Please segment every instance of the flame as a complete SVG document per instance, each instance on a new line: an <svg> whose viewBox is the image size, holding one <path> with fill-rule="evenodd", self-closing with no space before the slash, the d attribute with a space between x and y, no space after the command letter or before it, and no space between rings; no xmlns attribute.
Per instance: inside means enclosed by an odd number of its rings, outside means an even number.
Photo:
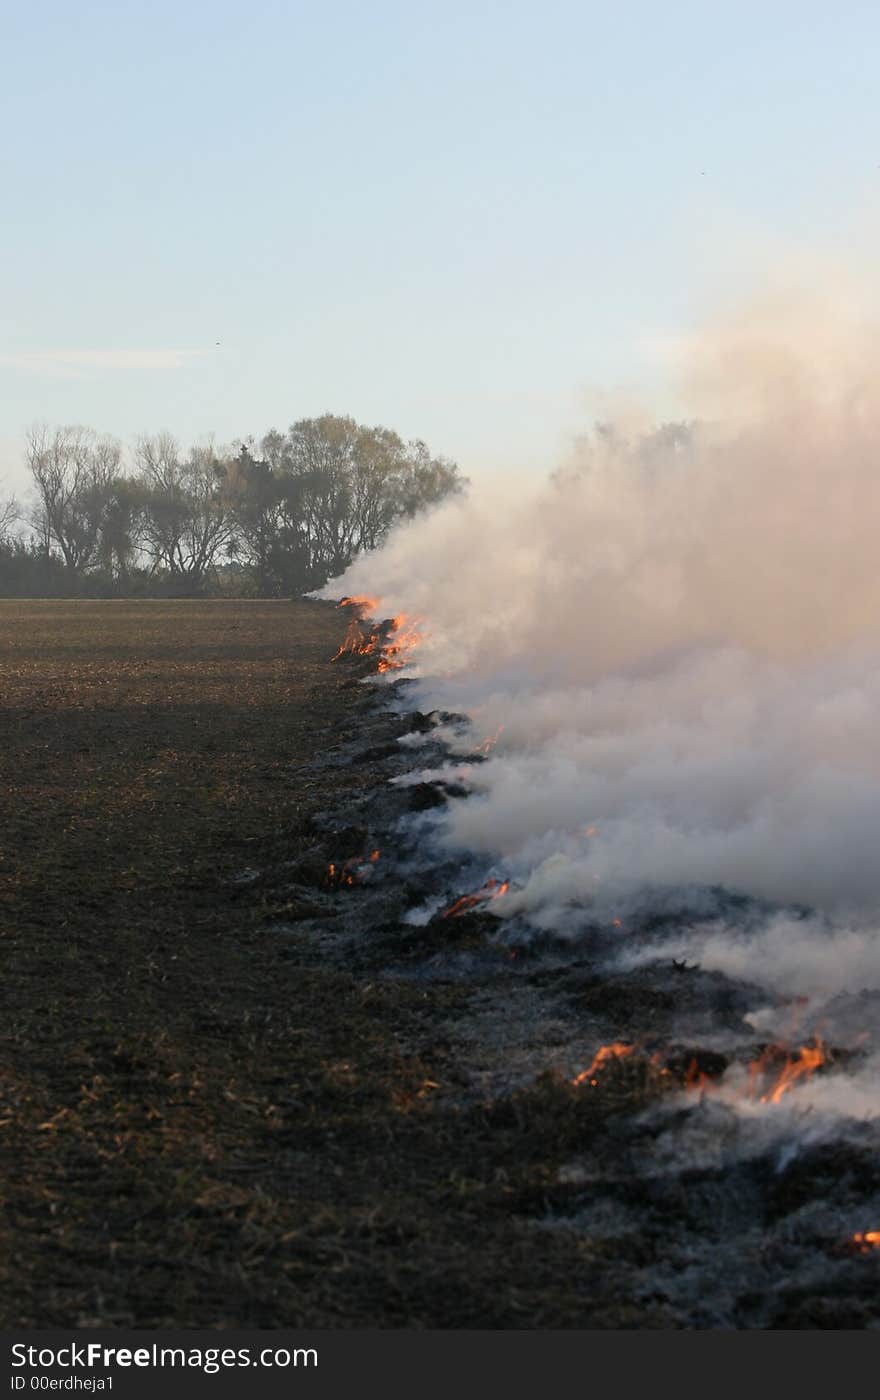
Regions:
<svg viewBox="0 0 880 1400"><path fill-rule="evenodd" d="M752 1095L762 1103L778 1103L787 1091L802 1078L811 1076L827 1059L821 1038L816 1036L811 1044L802 1046L796 1055L789 1054L785 1046L777 1044L767 1046L758 1059L752 1062L748 1068ZM781 1054L786 1054L786 1060L773 1082L761 1091L775 1062Z"/></svg>
<svg viewBox="0 0 880 1400"><path fill-rule="evenodd" d="M857 1232L852 1236L852 1242L857 1248L860 1253L868 1254L875 1249L880 1249L880 1230Z"/></svg>
<svg viewBox="0 0 880 1400"><path fill-rule="evenodd" d="M590 825L583 829L583 836L590 838L595 837L598 833L598 827L594 825Z"/></svg>
<svg viewBox="0 0 880 1400"><path fill-rule="evenodd" d="M380 858L380 849L376 848L368 855L352 857L340 864L331 861L328 866L324 881L325 887L342 886L352 887L371 871Z"/></svg>
<svg viewBox="0 0 880 1400"><path fill-rule="evenodd" d="M665 1063L665 1058L663 1050L658 1050L653 1052L649 1058L649 1062L651 1066L658 1070L660 1075L667 1078L671 1077L671 1072Z"/></svg>
<svg viewBox="0 0 880 1400"><path fill-rule="evenodd" d="M813 1044L804 1045L796 1054L791 1054L785 1045L776 1043L767 1046L760 1055L748 1065L748 1078L747 1096L763 1104L776 1104L801 1079L809 1076L827 1060L821 1039L816 1037ZM718 1089L717 1081L702 1071L695 1056L689 1064L685 1077L685 1088L701 1093ZM780 1068L779 1061L784 1056L784 1062Z"/></svg>
<svg viewBox="0 0 880 1400"><path fill-rule="evenodd" d="M494 735L485 737L477 747L477 752L481 752L484 756L488 756L492 749L497 743L506 728L502 722L498 727Z"/></svg>
<svg viewBox="0 0 880 1400"><path fill-rule="evenodd" d="M828 1055L820 1037L816 1035L811 1042L802 1046L796 1053L783 1044L768 1045L748 1067L749 1080L746 1095L763 1104L776 1104L799 1081L810 1076L828 1061ZM611 1061L628 1056L639 1048L639 1043L617 1042L600 1047L589 1066L570 1082L577 1087L583 1084L597 1085L597 1073ZM713 1077L702 1069L697 1057L692 1056L685 1072L684 1086L687 1090L699 1092L716 1091L721 1087L720 1077ZM855 1238L866 1250L880 1247L880 1231L866 1233ZM662 1048L650 1055L650 1063L667 1076L670 1072L665 1065L666 1053Z"/></svg>
<svg viewBox="0 0 880 1400"><path fill-rule="evenodd" d="M360 618L355 616L349 623L344 639L337 652L331 659L335 661L346 655L368 655L376 652L379 648L381 634L379 628L373 627L367 632Z"/></svg>
<svg viewBox="0 0 880 1400"><path fill-rule="evenodd" d="M417 629L417 619L409 620L406 614L402 614L387 623L367 627L360 614L351 620L342 643L331 660L335 661L346 655L366 655L379 654L378 669L380 673L404 668L407 656L421 641L423 636Z"/></svg>
<svg viewBox="0 0 880 1400"><path fill-rule="evenodd" d="M507 893L509 889L509 880L499 881L492 876L481 889L473 893L460 897L443 913L442 917L446 918L459 916L478 905L500 897Z"/></svg>
<svg viewBox="0 0 880 1400"><path fill-rule="evenodd" d="M404 613L392 619L390 629L389 639L382 648L378 668L380 673L403 668L407 663L407 655L422 642L422 634L417 630L421 619L413 618Z"/></svg>
<svg viewBox="0 0 880 1400"><path fill-rule="evenodd" d="M357 862L350 859L339 865L333 861L329 863L325 880L325 885L331 887L336 885L343 886L354 886L355 877L351 869Z"/></svg>
<svg viewBox="0 0 880 1400"><path fill-rule="evenodd" d="M364 619L373 616L380 600L364 595L345 597L337 606L352 607L355 611L350 621L343 641L332 660L351 655L378 655L378 669L379 673L404 668L408 655L422 640L422 635L418 629L421 620L402 613L390 620L370 625Z"/></svg>
<svg viewBox="0 0 880 1400"><path fill-rule="evenodd" d="M594 1087L597 1082L595 1076L602 1066L613 1060L625 1058L633 1053L636 1048L635 1044L617 1042L601 1046L595 1055L589 1067L574 1077L571 1082L573 1086L579 1086L588 1081Z"/></svg>
<svg viewBox="0 0 880 1400"><path fill-rule="evenodd" d="M353 885L354 879L349 868L351 864L349 860L340 865L335 862L330 862L328 866L325 878L325 884L329 887L336 885Z"/></svg>
<svg viewBox="0 0 880 1400"><path fill-rule="evenodd" d="M697 1059L693 1057L686 1072L685 1081L685 1089L701 1092L709 1091L715 1088L715 1081L699 1067Z"/></svg>

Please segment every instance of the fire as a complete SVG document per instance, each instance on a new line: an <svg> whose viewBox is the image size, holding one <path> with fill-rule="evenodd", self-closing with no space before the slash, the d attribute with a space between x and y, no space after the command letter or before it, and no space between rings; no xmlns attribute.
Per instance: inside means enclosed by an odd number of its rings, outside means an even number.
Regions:
<svg viewBox="0 0 880 1400"><path fill-rule="evenodd" d="M492 876L481 889L471 894L460 897L443 913L442 917L446 918L459 916L464 913L483 903L501 897L509 891L509 880L499 881Z"/></svg>
<svg viewBox="0 0 880 1400"><path fill-rule="evenodd" d="M422 641L422 634L417 630L420 619L410 617L406 614L400 614L391 621L389 640L381 649L381 656L377 667L380 673L403 668L406 664L407 655Z"/></svg>
<svg viewBox="0 0 880 1400"><path fill-rule="evenodd" d="M487 736L477 747L477 751L487 756L498 742L505 729L505 724L500 724L493 736Z"/></svg>
<svg viewBox="0 0 880 1400"><path fill-rule="evenodd" d="M389 620L369 623L364 619L373 617L380 600L364 595L345 597L337 606L353 608L354 612L349 622L344 640L332 660L336 661L345 656L378 655L378 671L382 673L403 668L407 663L408 655L422 640L422 633L418 630L421 620L402 613Z"/></svg>
<svg viewBox="0 0 880 1400"><path fill-rule="evenodd" d="M816 1036L811 1044L805 1045L794 1055L787 1053L786 1047L774 1044L767 1047L758 1059L748 1066L752 1095L762 1103L778 1103L787 1091L802 1078L809 1078L827 1059L821 1038ZM766 1088L768 1078L781 1054L786 1054L786 1060L771 1083Z"/></svg>
<svg viewBox="0 0 880 1400"><path fill-rule="evenodd" d="M362 879L380 859L380 849L376 848L368 855L350 858L340 864L329 862L324 882L327 887L341 886L352 887Z"/></svg>
<svg viewBox="0 0 880 1400"><path fill-rule="evenodd" d="M715 1081L701 1069L695 1056L691 1061L686 1072L685 1081L685 1089L701 1092L712 1090L715 1086Z"/></svg>
<svg viewBox="0 0 880 1400"><path fill-rule="evenodd" d="M352 886L355 882L351 869L353 862L350 860L338 865L334 862L329 863L325 880L327 886L341 885Z"/></svg>
<svg viewBox="0 0 880 1400"><path fill-rule="evenodd" d="M576 1087L588 1082L594 1087L598 1082L595 1077L599 1070L610 1061L624 1058L632 1054L636 1048L635 1044L617 1042L601 1046L595 1055L589 1067L575 1076L571 1083Z"/></svg>
<svg viewBox="0 0 880 1400"><path fill-rule="evenodd" d="M880 1230L857 1232L853 1235L852 1240L853 1245L857 1248L860 1253L868 1254L875 1249L880 1249Z"/></svg>
<svg viewBox="0 0 880 1400"><path fill-rule="evenodd" d="M349 624L345 637L337 652L331 659L335 661L346 655L367 655L377 651L379 636L376 629L371 629L370 633L365 633L364 629L358 619L353 619Z"/></svg>
<svg viewBox="0 0 880 1400"><path fill-rule="evenodd" d="M795 1054L782 1044L769 1044L759 1056L748 1065L748 1084L745 1095L763 1104L776 1104L801 1079L808 1078L821 1066L827 1062L827 1056L820 1038L815 1036L813 1043L802 1046ZM713 1091L719 1087L718 1081L703 1071L695 1056L689 1064L685 1077L685 1089L701 1092Z"/></svg>

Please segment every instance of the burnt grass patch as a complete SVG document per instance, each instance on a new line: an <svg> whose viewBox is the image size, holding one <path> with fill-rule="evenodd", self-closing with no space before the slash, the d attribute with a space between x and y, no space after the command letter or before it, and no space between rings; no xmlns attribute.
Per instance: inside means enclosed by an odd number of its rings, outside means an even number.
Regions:
<svg viewBox="0 0 880 1400"><path fill-rule="evenodd" d="M456 717L412 715L386 706L406 693L363 684L376 659L330 660L346 633L345 611L317 603L14 603L0 603L3 745L0 775L0 949L2 953L0 1307L2 1326L616 1328L877 1326L876 1257L853 1253L826 1202L834 1189L851 1215L879 1197L871 1142L817 1146L782 1163L772 1151L670 1167L662 1146L671 1131L733 1133L722 1106L699 1102L670 1110L691 1069L720 1076L730 1057L696 1041L651 1058L686 1004L696 1025L733 1030L750 1002L747 990L671 963L651 972L604 974L584 949L505 938L484 908L409 925L405 911L445 888L457 869L426 865L402 816L422 820L464 790L429 779L397 789L387 782L412 762L396 741L407 732L426 736L416 761L431 766L431 729ZM600 1042L627 1035L644 1046L577 1087L571 1078Z"/></svg>

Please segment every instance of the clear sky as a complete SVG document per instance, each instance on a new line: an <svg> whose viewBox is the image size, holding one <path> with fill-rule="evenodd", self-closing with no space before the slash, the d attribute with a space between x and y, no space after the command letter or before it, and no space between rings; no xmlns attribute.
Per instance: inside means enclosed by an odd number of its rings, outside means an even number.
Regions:
<svg viewBox="0 0 880 1400"><path fill-rule="evenodd" d="M329 410L422 437L473 475L483 467L552 465L568 432L585 423L587 388L649 382L658 374L657 345L688 328L718 291L735 288L756 248L845 239L859 210L874 207L880 183L880 5L859 0L618 0L315 2L0 0L3 297L0 306L0 477L20 489L21 437L28 424L83 422L130 441L142 430L169 428L187 442L213 430L222 442Z"/></svg>

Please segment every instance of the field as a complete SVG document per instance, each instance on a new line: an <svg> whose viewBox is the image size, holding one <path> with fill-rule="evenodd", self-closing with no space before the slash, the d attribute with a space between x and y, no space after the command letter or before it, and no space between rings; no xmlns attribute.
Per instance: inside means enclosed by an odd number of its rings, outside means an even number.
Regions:
<svg viewBox="0 0 880 1400"><path fill-rule="evenodd" d="M565 1234L527 1231L517 1213L540 1202L549 1138L516 1111L463 1110L445 1090L451 1071L443 1018L467 996L459 987L422 988L314 957L307 940L278 936L278 918L296 919L284 871L311 842L315 817L378 781L370 763L316 769L314 760L350 740L364 716L363 690L330 661L345 626L330 605L244 602L0 602L2 1063L3 1222L0 1249L0 1321L10 1326L570 1326L584 1323L585 1247Z"/></svg>
<svg viewBox="0 0 880 1400"><path fill-rule="evenodd" d="M875 1225L880 1178L870 1127L801 1143L795 1151L748 1146L748 1122L710 1092L729 1058L681 1037L683 1025L720 1027L740 1037L754 990L672 959L629 971L601 961L601 943L536 939L476 908L414 926L407 913L431 895L442 901L473 887L477 872L423 843L417 814L445 801L442 780L395 788L387 780L413 762L396 740L410 729L429 735L432 717L391 711L362 680L376 665L376 656L330 662L346 630L342 613L320 603L0 603L0 947L3 1015L0 1024L0 1326L538 1328L877 1327L876 1251L852 1235ZM847 1059L829 1046L827 1073ZM767 1048L743 1044L748 1063Z"/></svg>

